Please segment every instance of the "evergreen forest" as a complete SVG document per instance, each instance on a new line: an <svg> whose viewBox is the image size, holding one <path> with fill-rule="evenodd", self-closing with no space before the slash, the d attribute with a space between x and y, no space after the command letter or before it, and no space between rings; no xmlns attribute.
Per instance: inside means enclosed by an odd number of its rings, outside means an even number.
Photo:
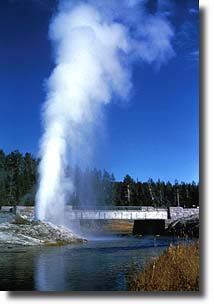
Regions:
<svg viewBox="0 0 214 307"><path fill-rule="evenodd" d="M67 167L65 176L70 177L76 190L71 189L70 198L68 204L75 207L98 206L153 206L158 207L181 206L186 208L199 206L199 184L194 181L190 183L174 181L175 182L166 182L159 180L155 181L151 178L144 182L133 179L129 174L125 175L123 181L117 181L114 175L105 170L89 169L82 170L79 166L73 168ZM39 160L29 153L22 154L17 150L7 154L2 150L0 150L0 206L11 205L23 205L34 206L35 202L35 198L38 181L38 170Z"/></svg>

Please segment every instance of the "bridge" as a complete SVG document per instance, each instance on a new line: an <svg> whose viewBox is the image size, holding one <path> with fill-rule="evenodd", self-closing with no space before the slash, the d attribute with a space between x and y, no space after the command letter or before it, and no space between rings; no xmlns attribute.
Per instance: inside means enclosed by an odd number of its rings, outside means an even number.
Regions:
<svg viewBox="0 0 214 307"><path fill-rule="evenodd" d="M168 218L168 209L149 207L141 207L137 206L123 207L108 207L86 208L72 208L68 206L66 210L66 217L70 220L143 220L147 219L164 220Z"/></svg>
<svg viewBox="0 0 214 307"><path fill-rule="evenodd" d="M188 217L194 214L199 214L199 208L190 208L174 207L166 208L144 207L135 206L121 207L110 207L106 208L102 207L92 208L75 208L67 207L66 212L66 219L72 222L72 220L78 220L83 223L88 220L94 220L110 222L113 226L113 220L115 220L116 224L120 224L123 220L127 225L130 224L132 229L132 233L137 235L142 234L163 234L168 223L174 220L184 217Z"/></svg>
<svg viewBox="0 0 214 307"><path fill-rule="evenodd" d="M72 220L78 220L82 223L89 221L102 221L105 223L110 223L111 227L109 228L113 228L113 225L123 223L123 225L131 225L132 233L136 235L147 234L163 234L168 223L174 220L184 217L188 217L194 214L199 214L199 208L187 208L177 207L163 208L131 206L124 207L109 207L85 208L72 208L68 206L66 210L66 219L72 222Z"/></svg>
<svg viewBox="0 0 214 307"><path fill-rule="evenodd" d="M116 206L89 208L88 207L82 208L78 208L72 207L74 208L68 206L66 210L66 215L69 219L74 220L134 220L166 220L168 219L175 220L179 218L186 217L190 216L194 214L199 214L199 208L188 208L178 207L160 208L144 206Z"/></svg>
<svg viewBox="0 0 214 307"><path fill-rule="evenodd" d="M184 217L188 217L194 214L199 214L199 208L187 208L179 207L159 208L147 206L107 206L85 207L77 207L67 206L65 211L66 217L70 220L169 220L167 219L174 220ZM21 214L34 218L34 207L22 206L16 206L16 213ZM14 207L12 206L2 206L0 211L7 212L12 212Z"/></svg>
<svg viewBox="0 0 214 307"><path fill-rule="evenodd" d="M83 207L79 208L70 206L67 206L65 213L66 220L71 222L75 220L84 223L84 222L89 223L94 220L101 221L104 223L116 224L125 223L130 226L131 225L133 234L159 234L163 232L167 224L174 220L184 217L188 217L195 214L199 214L199 208L188 208L178 207L160 208L144 206L98 206L93 208L91 207ZM34 207L16 206L16 212L31 219L35 218L34 217ZM1 206L1 212L12 212L13 207L5 206ZM7 217L4 213L1 218L0 214L0 223L5 221L10 218L10 213Z"/></svg>

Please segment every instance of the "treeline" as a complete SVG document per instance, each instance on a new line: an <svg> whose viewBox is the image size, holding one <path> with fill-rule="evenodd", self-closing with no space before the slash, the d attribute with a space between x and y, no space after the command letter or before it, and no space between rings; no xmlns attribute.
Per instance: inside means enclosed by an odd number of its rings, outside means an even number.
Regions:
<svg viewBox="0 0 214 307"><path fill-rule="evenodd" d="M194 182L190 183L179 182L175 180L175 183L160 181L154 182L151 178L146 182L142 182L138 180L134 180L131 176L126 175L122 181L116 181L114 175L108 172L95 169L93 170L88 169L83 170L77 166L73 168L68 167L66 171L66 176L71 179L75 186L75 190L71 192L70 200L68 204L75 206L89 206L91 205L106 206L112 205L125 206L137 205L163 207L174 206L193 207L199 205L199 185ZM7 155L0 149L0 205L12 205L16 204L27 205L34 205L38 177L37 172L39 161L33 157L29 152L23 155L18 151L14 151Z"/></svg>
<svg viewBox="0 0 214 307"><path fill-rule="evenodd" d="M0 205L11 205L18 204L22 203L28 205L32 205L34 202L34 200L36 189L37 160L29 153L23 155L18 151L14 151L7 155L0 149Z"/></svg>

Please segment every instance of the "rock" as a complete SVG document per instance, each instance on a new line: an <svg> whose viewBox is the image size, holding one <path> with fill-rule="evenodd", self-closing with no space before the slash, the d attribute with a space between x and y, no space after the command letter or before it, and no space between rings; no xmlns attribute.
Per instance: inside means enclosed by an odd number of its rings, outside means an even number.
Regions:
<svg viewBox="0 0 214 307"><path fill-rule="evenodd" d="M187 217L181 218L174 221L170 224L169 225L166 231L168 235L174 235L182 237L188 236L189 237L194 237L198 238L199 236L199 214L194 214L194 215Z"/></svg>
<svg viewBox="0 0 214 307"><path fill-rule="evenodd" d="M83 242L86 240L76 237L70 230L66 228L61 226L57 226L49 222L35 221L30 221L19 217L17 224L16 221L9 223L10 222L0 224L0 244L5 244L28 245L62 245L79 242Z"/></svg>

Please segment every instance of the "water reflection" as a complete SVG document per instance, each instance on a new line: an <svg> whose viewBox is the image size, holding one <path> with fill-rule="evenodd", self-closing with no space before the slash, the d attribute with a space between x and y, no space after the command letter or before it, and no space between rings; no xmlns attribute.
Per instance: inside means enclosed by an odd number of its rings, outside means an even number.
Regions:
<svg viewBox="0 0 214 307"><path fill-rule="evenodd" d="M46 251L48 252L40 252L35 259L35 286L36 290L41 291L63 291L65 288L65 275L63 255L60 251L53 253Z"/></svg>
<svg viewBox="0 0 214 307"><path fill-rule="evenodd" d="M0 290L7 290L5 291L12 290L10 291L17 290L30 290L34 289L34 253L31 249L27 249L22 247L13 248L3 247L1 245L0 250Z"/></svg>
<svg viewBox="0 0 214 307"><path fill-rule="evenodd" d="M130 272L134 273L141 269L144 265L163 251L172 241L172 239L166 238L159 238L154 240L154 237L140 238L130 238L105 238L105 240L96 240L81 244L73 245L62 247L54 247L32 248L26 247L1 250L0 265L0 290L28 290L51 291L109 291L126 290L126 280Z"/></svg>

